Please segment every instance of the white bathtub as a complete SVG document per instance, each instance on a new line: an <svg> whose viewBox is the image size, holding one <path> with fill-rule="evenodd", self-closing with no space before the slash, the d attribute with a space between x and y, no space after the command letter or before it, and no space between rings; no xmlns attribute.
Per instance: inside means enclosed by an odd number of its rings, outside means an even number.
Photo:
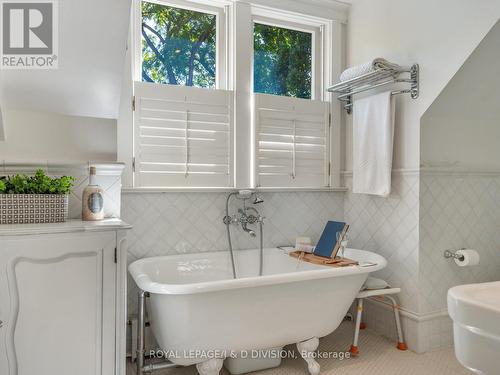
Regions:
<svg viewBox="0 0 500 375"><path fill-rule="evenodd" d="M192 356L196 350L212 353L216 351L226 352L280 347L284 345L327 335L338 327L369 273L385 267L387 261L379 255L367 251L347 249L345 256L362 262L371 262L375 264L368 267L355 266L336 268L301 262L279 249L264 249L264 276L258 276L258 250L235 251L235 257L238 279L232 279L229 252L217 252L157 257L141 259L131 264L129 270L139 288L150 293L149 316L154 334L160 347L171 355L168 359L181 366L207 361L206 357Z"/></svg>

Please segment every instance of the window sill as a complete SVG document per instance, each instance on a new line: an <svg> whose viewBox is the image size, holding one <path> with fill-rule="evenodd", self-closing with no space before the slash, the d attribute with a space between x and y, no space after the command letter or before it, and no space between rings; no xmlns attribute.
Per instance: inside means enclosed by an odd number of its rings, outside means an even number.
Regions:
<svg viewBox="0 0 500 375"><path fill-rule="evenodd" d="M235 188L209 188L195 187L191 188L187 187L186 188L174 187L170 188L166 187L160 188L134 187L136 188L122 188L122 193L125 194L150 193L211 193L232 192L240 190ZM248 188L251 190L262 192L345 192L349 189L345 187L330 187L308 188L286 187L263 187L259 188Z"/></svg>
<svg viewBox="0 0 500 375"><path fill-rule="evenodd" d="M317 187L319 188L307 187L302 188L298 187L260 187L255 189L256 191L265 192L322 192L344 192L348 191L348 187Z"/></svg>
<svg viewBox="0 0 500 375"><path fill-rule="evenodd" d="M134 188L128 187L121 190L123 194L146 193L182 193L209 192L213 193L222 192L228 192L237 191L237 189L228 187L213 188L205 187L132 187Z"/></svg>

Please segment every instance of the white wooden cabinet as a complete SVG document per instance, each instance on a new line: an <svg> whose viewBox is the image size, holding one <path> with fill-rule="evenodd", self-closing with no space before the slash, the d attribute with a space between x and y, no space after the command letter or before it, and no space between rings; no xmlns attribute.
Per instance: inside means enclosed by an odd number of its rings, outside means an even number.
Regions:
<svg viewBox="0 0 500 375"><path fill-rule="evenodd" d="M125 224L117 220L105 223L87 223L76 221L61 224L0 226L0 355L0 375L56 375L60 374L85 375L125 374L124 368L125 288L126 273Z"/></svg>

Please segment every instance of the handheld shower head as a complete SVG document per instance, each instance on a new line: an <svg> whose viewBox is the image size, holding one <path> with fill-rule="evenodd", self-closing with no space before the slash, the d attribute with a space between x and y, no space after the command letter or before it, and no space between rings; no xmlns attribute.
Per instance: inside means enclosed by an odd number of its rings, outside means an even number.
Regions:
<svg viewBox="0 0 500 375"><path fill-rule="evenodd" d="M264 202L264 199L260 196L257 194L256 195L255 193L254 198L253 204L259 204Z"/></svg>

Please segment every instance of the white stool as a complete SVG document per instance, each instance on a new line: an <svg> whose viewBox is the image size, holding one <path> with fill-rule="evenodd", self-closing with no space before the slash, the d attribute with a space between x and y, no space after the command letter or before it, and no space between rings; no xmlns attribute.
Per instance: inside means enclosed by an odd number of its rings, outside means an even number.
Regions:
<svg viewBox="0 0 500 375"><path fill-rule="evenodd" d="M389 295L398 293L402 290L399 288L392 288L388 287L383 289L369 289L360 291L356 298L358 299L357 312L355 328L354 339L350 349L350 353L355 356L359 354L358 343L359 333L360 329L364 329L365 325L361 323L363 308L363 302L364 298L374 297L382 300L386 298L390 300L393 308L398 336L397 348L400 350L407 350L407 346L404 341L403 334L401 327L399 312L399 307L394 298Z"/></svg>

